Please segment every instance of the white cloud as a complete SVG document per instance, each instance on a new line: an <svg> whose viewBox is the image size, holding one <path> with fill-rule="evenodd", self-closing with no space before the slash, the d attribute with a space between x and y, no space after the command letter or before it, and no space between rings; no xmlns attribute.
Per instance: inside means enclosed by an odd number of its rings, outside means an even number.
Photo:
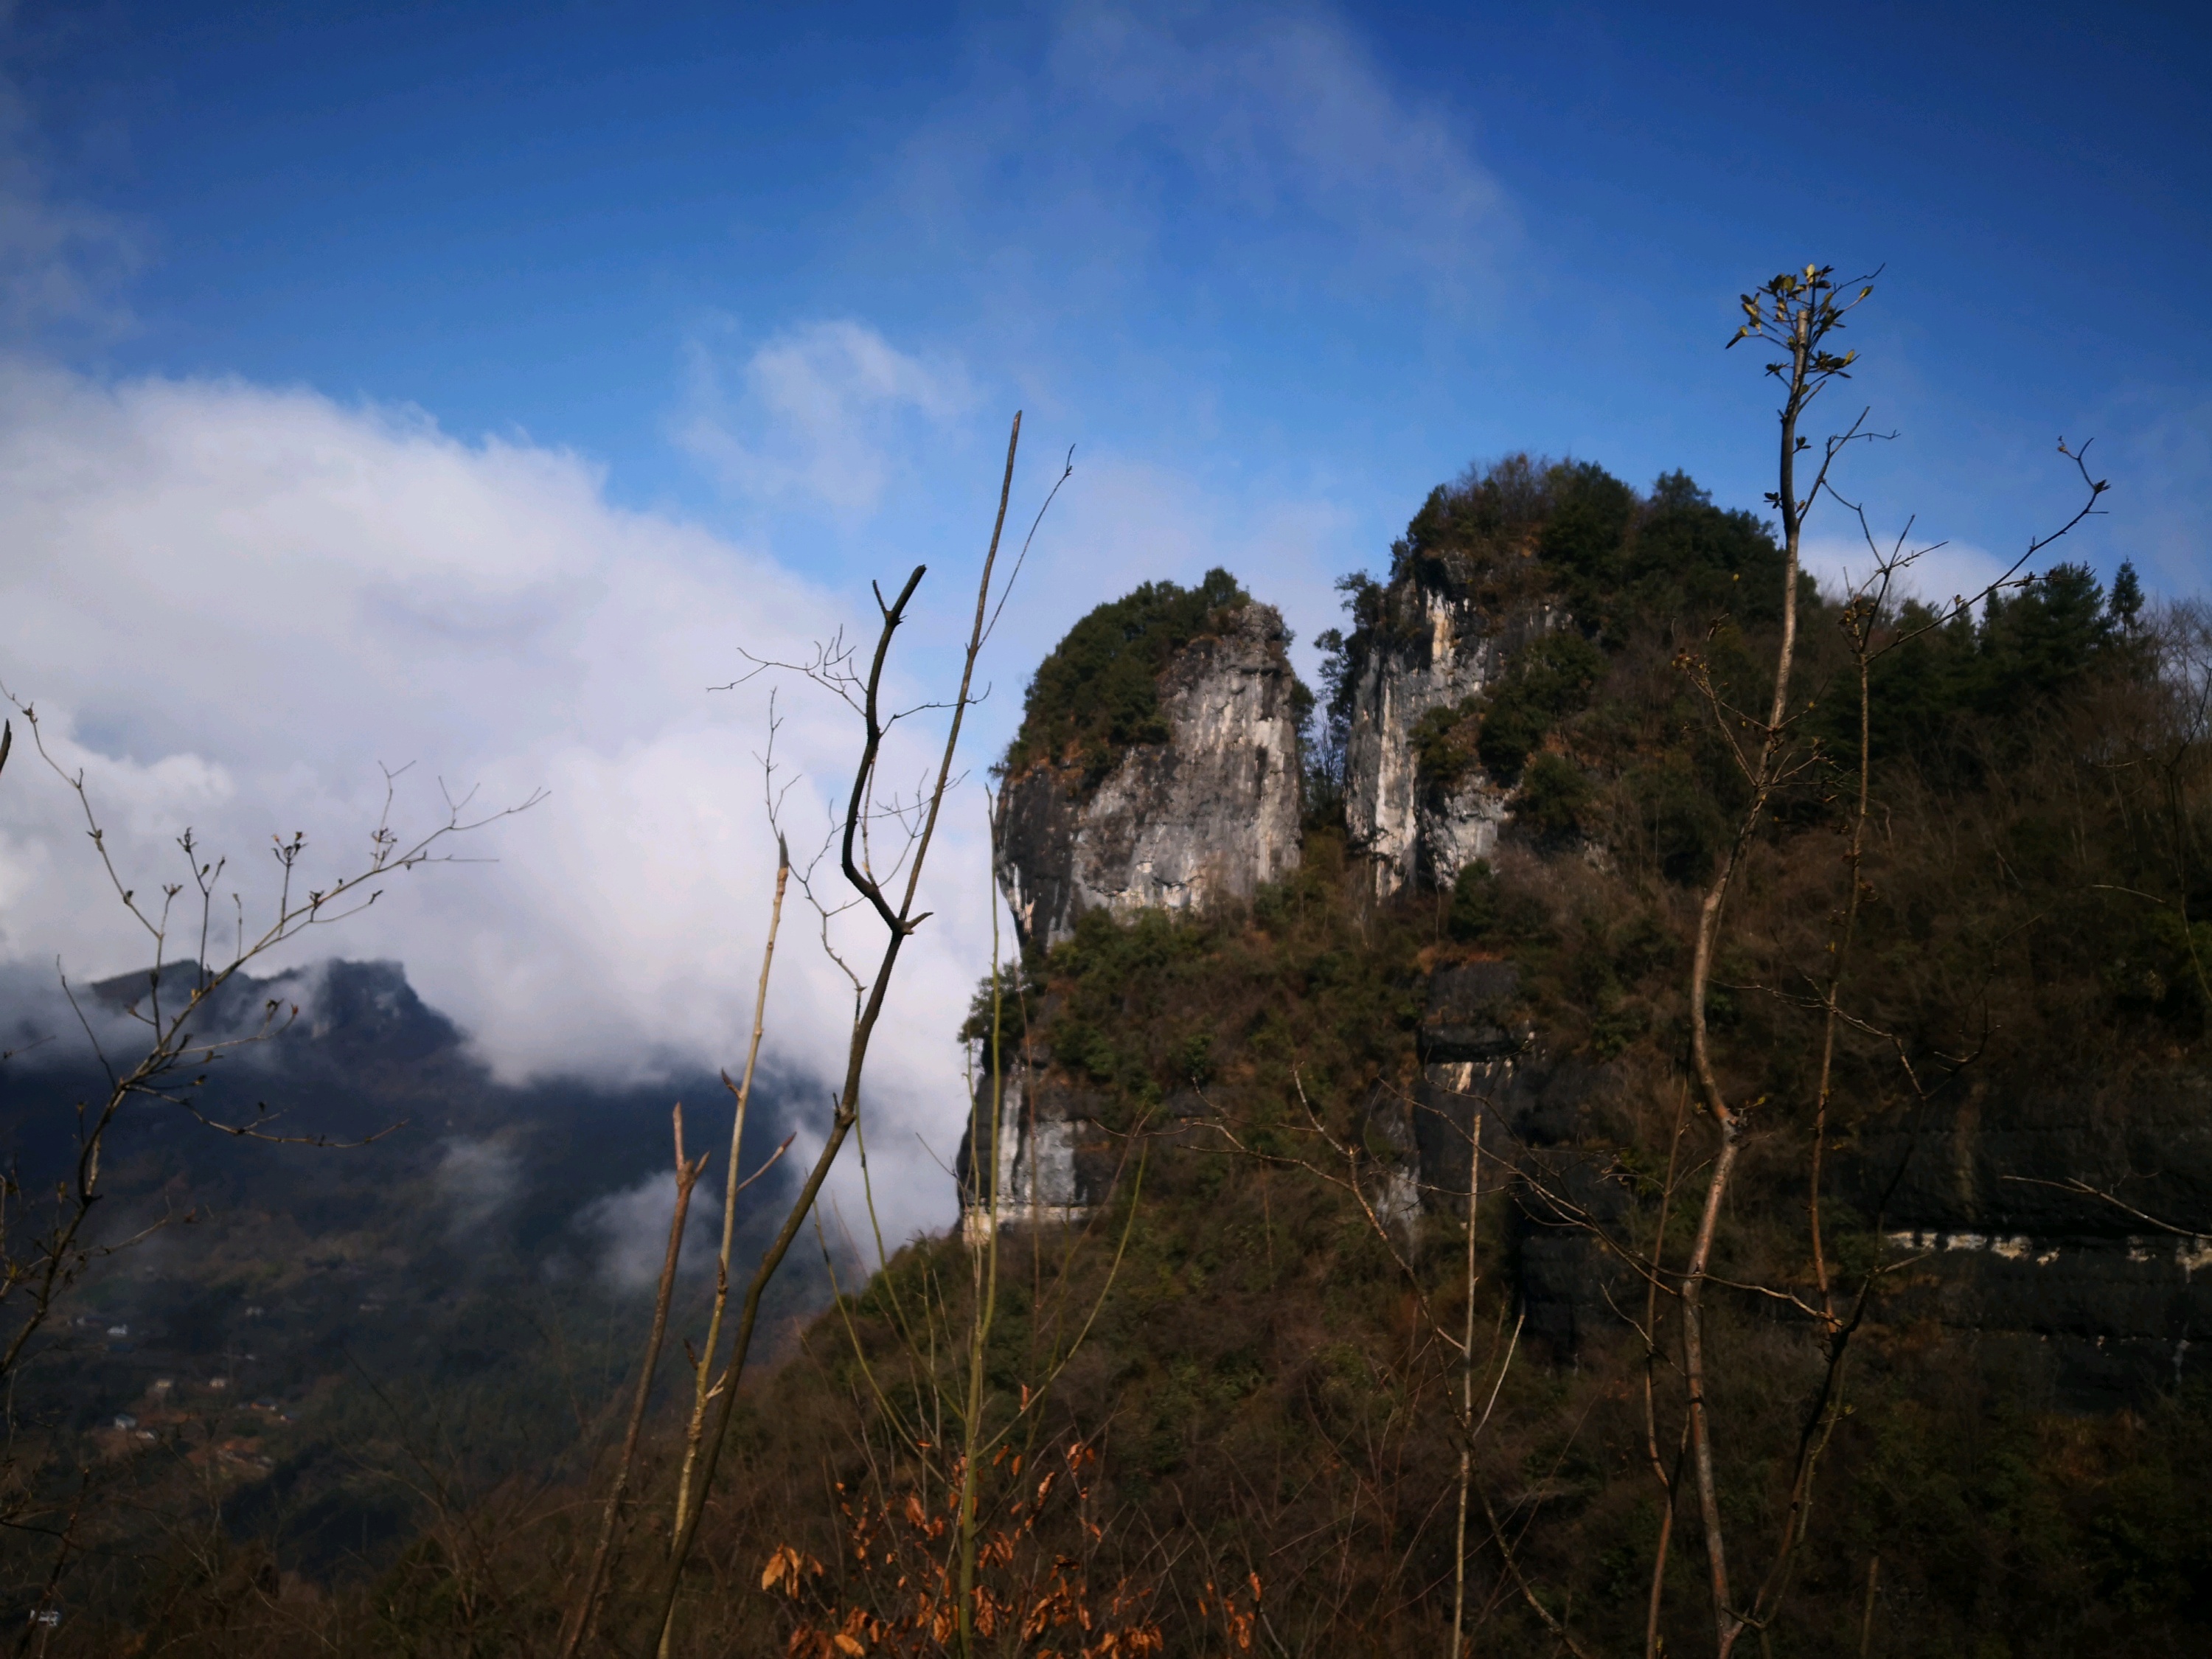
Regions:
<svg viewBox="0 0 2212 1659"><path fill-rule="evenodd" d="M408 872L367 915L307 939L291 957L398 957L426 1000L458 1020L502 1076L579 1072L620 1077L741 1060L775 857L760 805L765 687L709 695L741 666L737 647L790 655L846 618L842 603L767 556L672 518L609 506L596 469L574 455L497 440L463 444L417 416L234 382L141 380L111 386L19 363L0 366L0 485L10 504L0 567L0 679L36 705L58 759L84 772L125 879L143 892L182 873L171 837L190 824L206 848L227 853L249 915L269 896L270 836L306 830L313 881L358 860L383 798L379 763L405 764L397 811L403 828L436 817L439 779L495 805L550 787L544 805L484 832L463 851L498 862ZM989 950L979 805L963 800L949 820L922 902L938 915L909 945L879 1038L871 1094L897 1231L949 1218L951 1191L913 1143L920 1133L948 1158L963 1117L955 1030ZM30 755L19 718L15 755L0 780L0 960L92 978L143 966L149 945L106 890L66 790ZM791 915L778 957L769 1061L793 1079L838 1073L848 1003L804 915ZM824 697L787 695L780 753L804 779L787 803L798 834L826 823L853 754L851 714ZM894 761L892 776L918 773L918 752ZM841 923L865 951L868 923ZM960 580L947 559L932 587Z"/></svg>
<svg viewBox="0 0 2212 1659"><path fill-rule="evenodd" d="M1898 594L1941 606L1960 598L1973 599L2004 577L2015 562L1966 541L1915 540L1907 548L1927 549L1901 571L1893 588ZM1877 560L1864 541L1808 535L1803 544L1803 563L1827 593L1838 596L1872 575ZM2047 568L2049 559L2022 569ZM1881 550L1886 556L1894 550L1886 544Z"/></svg>
<svg viewBox="0 0 2212 1659"><path fill-rule="evenodd" d="M655 1285L664 1267L677 1197L677 1180L672 1171L653 1176L629 1188L601 1196L587 1205L577 1218L576 1228L599 1243L595 1256L599 1272L617 1288L633 1291ZM713 1262L719 1238L721 1198L712 1182L702 1179L694 1188L685 1220L680 1271L687 1276L696 1276Z"/></svg>
<svg viewBox="0 0 2212 1659"><path fill-rule="evenodd" d="M754 349L741 371L742 395L734 400L723 390L721 362L712 344L702 339L692 343L692 386L689 408L677 426L677 440L735 494L770 503L799 500L852 523L873 514L896 472L901 428L915 417L939 425L962 416L975 401L963 373L955 362L924 360L896 349L871 326L848 320L817 323L781 333Z"/></svg>
<svg viewBox="0 0 2212 1659"><path fill-rule="evenodd" d="M1268 292L1316 276L1332 288L1370 291L1376 277L1412 284L1455 304L1517 233L1506 195L1450 113L1403 94L1339 14L1310 6L1074 3L1051 11L1042 42L1005 31L985 39L975 73L908 145L898 197L943 242L969 250L975 270L1025 283L1042 308L1066 304L1071 272L1111 283L1127 279L1146 259L1163 258L1191 289L1209 292L1229 270Z"/></svg>

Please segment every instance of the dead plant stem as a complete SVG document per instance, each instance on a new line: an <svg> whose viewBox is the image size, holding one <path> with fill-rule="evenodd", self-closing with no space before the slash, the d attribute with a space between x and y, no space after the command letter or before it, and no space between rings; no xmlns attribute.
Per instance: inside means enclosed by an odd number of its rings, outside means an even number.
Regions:
<svg viewBox="0 0 2212 1659"><path fill-rule="evenodd" d="M599 1537L583 1587L560 1650L562 1659L573 1659L597 1621L601 1587L620 1522L665 1330L691 1194L709 1155L688 1162L684 1153L682 1108L679 1103L673 1110L676 1183L676 1199L666 1249L657 1290L653 1315L614 1481L605 1506Z"/></svg>
<svg viewBox="0 0 2212 1659"><path fill-rule="evenodd" d="M750 1093L764 1030L765 1005L780 921L790 872L789 854L783 838L778 836L779 862L747 1054L741 1081L733 1091L736 1098L714 1299L706 1339L695 1365L695 1401L687 1429L684 1455L678 1487L672 1541L683 1532L689 1512L690 1494L712 1390L710 1381L728 1301L730 1264L739 1188L739 1159ZM665 1657L665 1640L659 1651Z"/></svg>
<svg viewBox="0 0 2212 1659"><path fill-rule="evenodd" d="M702 1447L694 1505L675 1541L656 1627L656 1643L671 1629L683 1577L717 1472L763 1296L812 1207L859 1114L866 1061L903 943L923 918L913 910L920 880L948 790L981 646L1018 443L1021 419L1018 411L1012 425L999 508L978 583L975 612L935 782L913 849L901 902L896 909L855 858L855 845L869 803L887 726L880 704L884 672L892 641L927 568L917 565L894 601L885 605L878 594L881 628L860 703L865 738L846 816L842 864L848 880L883 920L888 933L878 968L849 1036L845 1073L827 1136L781 1228L761 1257L745 1292L730 1355L720 1378L715 1421Z"/></svg>
<svg viewBox="0 0 2212 1659"><path fill-rule="evenodd" d="M1482 1113L1476 1112L1472 1117L1465 1266L1467 1285L1461 1357L1461 1416L1463 1430L1457 1492L1451 1659L1461 1659L1468 1651L1465 1633L1468 1521L1473 1463L1474 1421L1472 1405L1474 1374L1473 1346L1476 1297L1476 1224L1478 1213Z"/></svg>

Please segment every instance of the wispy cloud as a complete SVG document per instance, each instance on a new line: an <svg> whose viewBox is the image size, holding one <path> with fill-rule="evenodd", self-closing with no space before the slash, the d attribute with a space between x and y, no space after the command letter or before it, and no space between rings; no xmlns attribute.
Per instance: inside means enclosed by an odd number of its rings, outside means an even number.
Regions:
<svg viewBox="0 0 2212 1659"><path fill-rule="evenodd" d="M2131 556L2154 588L2178 595L2203 592L2209 559L2205 502L2212 495L2212 400L2197 387L2137 386L2121 388L2094 414L2088 426L2100 434L2091 459L2096 474L2111 479L2113 488L2100 503L2107 514L2099 537L2111 562Z"/></svg>
<svg viewBox="0 0 2212 1659"><path fill-rule="evenodd" d="M972 76L909 143L897 189L940 240L973 247L979 272L1031 282L1042 295L1065 281L1127 281L1144 266L1170 266L1197 289L1214 289L1226 276L1278 294L1310 283L1365 291L1409 285L1450 305L1464 301L1516 234L1510 201L1453 114L1405 94L1339 13L1316 7L1076 3L1048 13L1042 33L1007 30L981 38Z"/></svg>
<svg viewBox="0 0 2212 1659"><path fill-rule="evenodd" d="M462 1239L500 1217L521 1194L521 1156L510 1138L456 1137L449 1138L443 1146L435 1180L448 1234Z"/></svg>
<svg viewBox="0 0 2212 1659"><path fill-rule="evenodd" d="M671 1172L648 1177L634 1187L591 1200L575 1218L576 1229L596 1243L599 1271L616 1288L632 1291L655 1284L664 1266L677 1198L676 1176ZM685 1221L682 1270L695 1276L714 1261L714 1239L721 1212L721 1198L710 1181L695 1185Z"/></svg>
<svg viewBox="0 0 2212 1659"><path fill-rule="evenodd" d="M125 286L144 263L143 228L58 191L29 104L15 81L0 73L0 332L17 340L75 334L112 338L132 325ZM0 9L0 47L16 27L9 7Z"/></svg>
<svg viewBox="0 0 2212 1659"><path fill-rule="evenodd" d="M1900 596L1915 598L1931 605L1944 605L1956 599L1972 599L2004 577L2018 556L2002 557L1983 547L1960 540L1938 542L1932 538L1909 542L1906 550L1924 548L1899 574L1893 588ZM1803 564L1829 595L1840 596L1869 579L1875 571L1877 557L1863 539L1856 541L1808 535L1803 548ZM2048 565L2046 560L2027 568L2039 570ZM1885 544L1881 554L1889 556L1894 550Z"/></svg>
<svg viewBox="0 0 2212 1659"><path fill-rule="evenodd" d="M1109 451L1081 456L1052 525L1047 556L1034 562L1012 599L1004 632L1028 642L1024 673L1091 606L1120 597L1139 583L1163 579L1193 584L1214 565L1228 568L1257 598L1282 610L1301 639L1298 653L1310 672L1318 660L1310 644L1313 635L1340 621L1334 579L1361 559L1350 514L1324 491L1277 483L1261 490L1220 489L1187 471L1161 463Z"/></svg>
<svg viewBox="0 0 2212 1659"><path fill-rule="evenodd" d="M928 359L901 350L866 324L847 319L811 323L779 333L754 349L737 371L735 388L717 343L702 337L690 344L690 393L676 429L677 441L733 493L763 503L810 505L852 523L873 514L901 466L902 428L915 419L938 425L957 419L973 405L975 396L958 363L947 359Z"/></svg>

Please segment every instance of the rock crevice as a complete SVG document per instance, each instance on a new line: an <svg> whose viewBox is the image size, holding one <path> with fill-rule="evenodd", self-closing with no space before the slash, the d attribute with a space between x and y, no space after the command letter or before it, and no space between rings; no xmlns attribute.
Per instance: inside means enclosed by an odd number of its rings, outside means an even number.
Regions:
<svg viewBox="0 0 2212 1659"><path fill-rule="evenodd" d="M1388 896L1410 885L1448 887L1462 866L1490 854L1510 814L1513 791L1478 764L1441 777L1423 767L1419 737L1425 716L1466 703L1492 690L1516 651L1565 621L1555 607L1540 601L1497 615L1434 575L1413 568L1401 574L1384 595L1382 620L1354 663L1351 711L1345 735L1345 815L1350 842L1370 856L1377 896Z"/></svg>

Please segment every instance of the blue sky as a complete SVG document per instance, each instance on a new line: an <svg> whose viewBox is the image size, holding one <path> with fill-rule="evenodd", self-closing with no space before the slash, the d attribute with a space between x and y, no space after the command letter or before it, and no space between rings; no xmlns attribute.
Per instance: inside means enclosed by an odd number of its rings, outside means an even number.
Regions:
<svg viewBox="0 0 2212 1659"><path fill-rule="evenodd" d="M1596 458L1639 483L1674 464L1746 502L1765 487L1761 389L1741 356L1722 356L1734 295L1751 280L1809 257L1887 273L1861 329L1864 394L1901 440L1858 473L1883 507L1992 550L2017 544L2063 496L2052 441L2098 435L2118 489L2094 553L2134 549L2168 586L2188 585L2190 501L2206 483L2205 398L2212 335L2185 272L2204 269L2212 187L2212 58L2201 13L1876 7L1800 24L1766 7L965 9L848 6L165 5L21 8L13 30L29 143L57 198L113 216L137 269L100 296L112 313L50 342L101 373L222 374L420 408L453 433L516 432L603 460L611 496L739 527L781 518L830 568L857 573L884 545L878 515L757 501L672 437L765 342L821 322L854 322L960 380L957 411L890 402L900 520L949 531L1006 408L1028 404L1036 441L1170 467L1232 518L1291 503L1318 525L1316 556L1345 567L1376 558L1428 485L1475 457L1522 446Z"/></svg>
<svg viewBox="0 0 2212 1659"><path fill-rule="evenodd" d="M1852 330L1863 368L1830 412L1898 431L1845 475L1881 523L1948 539L1929 585L1970 588L2075 502L2055 441L2089 439L2111 508L2061 550L2178 595L2202 588L2202 503L2212 489L2212 331L2201 295L2212 189L2212 46L2198 10L1872 6L1826 15L1750 6L1230 6L191 5L21 1L0 14L0 671L125 819L116 841L149 860L187 818L252 845L281 817L342 846L379 791L376 758L554 799L502 834L499 865L386 906L333 949L393 954L506 1071L727 1060L758 946L760 702L705 696L744 643L781 650L857 612L866 578L935 565L913 684L925 683L980 544L1010 411L1027 410L1022 499L1034 505L1071 445L1077 463L994 651L976 757L1006 740L1024 673L1081 611L1140 581L1226 564L1310 639L1335 618L1334 578L1377 564L1429 487L1474 459L1522 448L1596 459L1639 486L1679 465L1735 506L1770 487L1772 398L1744 352L1723 353L1739 291L1808 258L1885 274ZM949 1034L989 947L979 805L947 846L943 925L889 1037L915 1131L939 1145L958 1117ZM60 811L26 787L0 800L0 957L116 971L142 945L100 926ZM835 984L795 964L781 1063L801 1075L834 1025ZM845 743L833 716L791 702L780 752L826 799ZM1823 569L1849 556L1834 519L1814 528Z"/></svg>

